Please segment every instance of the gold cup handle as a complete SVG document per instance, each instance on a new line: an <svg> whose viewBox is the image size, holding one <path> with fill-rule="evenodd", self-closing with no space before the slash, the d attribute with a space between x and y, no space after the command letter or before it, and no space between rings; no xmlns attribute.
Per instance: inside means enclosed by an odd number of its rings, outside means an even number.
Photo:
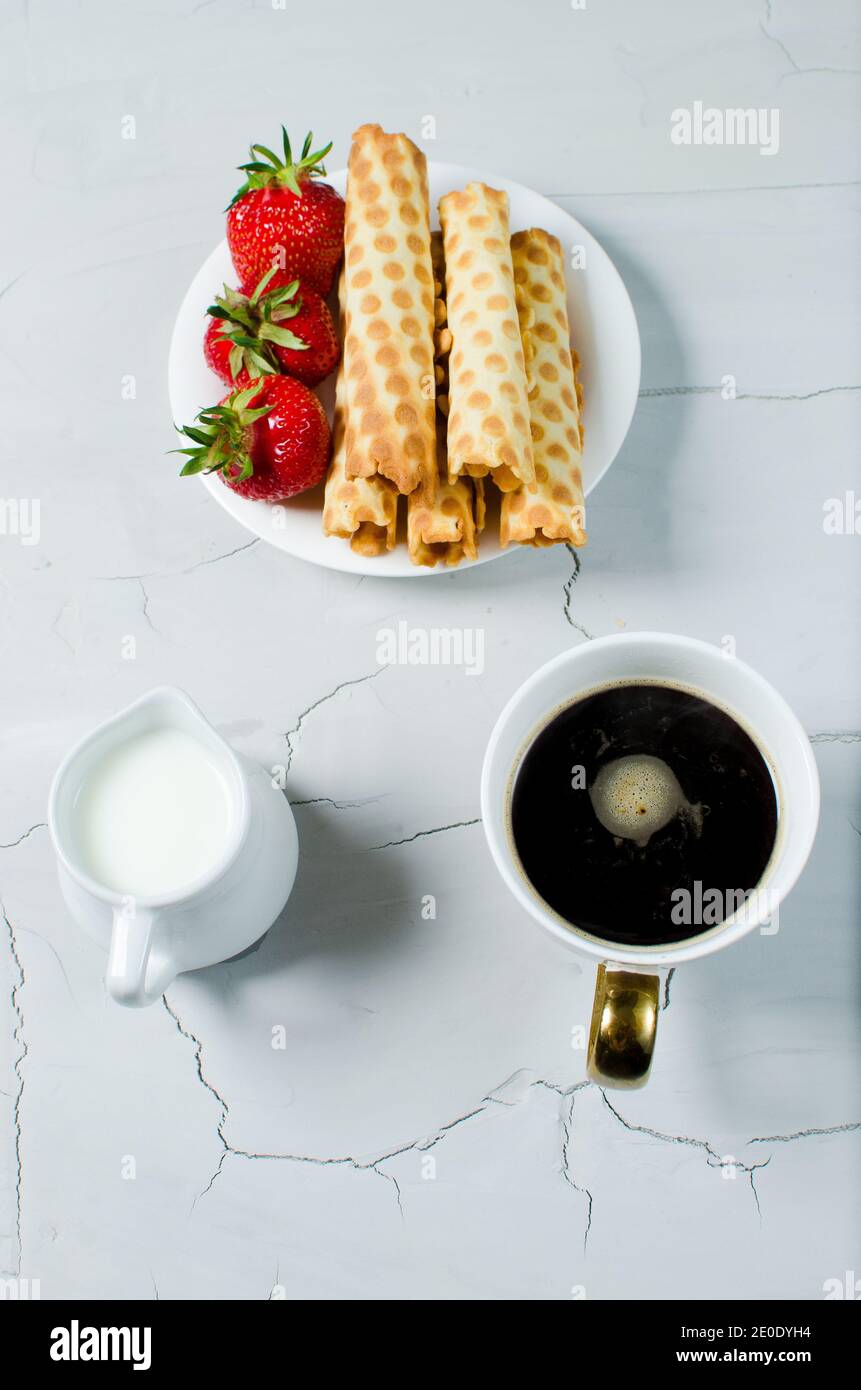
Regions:
<svg viewBox="0 0 861 1390"><path fill-rule="evenodd" d="M622 1089L631 1089L643 1086L648 1078L655 1044L659 993L659 976L632 972L602 963L598 968L589 1040L587 1067L588 1076L600 1086Z"/></svg>

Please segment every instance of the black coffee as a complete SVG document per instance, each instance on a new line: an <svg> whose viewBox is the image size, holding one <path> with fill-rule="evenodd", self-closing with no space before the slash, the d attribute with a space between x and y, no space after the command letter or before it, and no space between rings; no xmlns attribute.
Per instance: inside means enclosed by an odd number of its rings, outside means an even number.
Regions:
<svg viewBox="0 0 861 1390"><path fill-rule="evenodd" d="M638 946L676 942L703 932L738 910L762 877L775 843L778 813L776 793L769 766L753 741L731 716L703 699L673 686L634 683L604 688L563 709L536 737L517 772L511 803L512 832L522 868L538 894L566 921L608 941Z"/></svg>

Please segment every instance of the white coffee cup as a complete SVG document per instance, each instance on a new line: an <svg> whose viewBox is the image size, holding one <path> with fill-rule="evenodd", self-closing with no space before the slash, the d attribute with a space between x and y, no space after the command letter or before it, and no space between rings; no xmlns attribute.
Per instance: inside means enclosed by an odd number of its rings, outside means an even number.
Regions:
<svg viewBox="0 0 861 1390"><path fill-rule="evenodd" d="M642 632L595 639L559 655L534 673L514 694L496 722L486 751L481 780L481 809L488 845L499 872L519 905L561 943L600 962L588 1052L588 1074L605 1086L630 1087L645 1084L653 1053L661 972L727 947L769 920L804 868L815 838L819 812L819 777L809 741L796 716L776 690L748 665L708 643L676 635ZM770 767L777 795L778 823L774 849L756 891L742 910L682 941L636 948L606 941L561 918L537 893L523 873L513 843L510 814L511 794L519 765L538 732L564 707L610 684L647 680L684 689L724 709L751 735ZM578 868L588 874L588 862Z"/></svg>

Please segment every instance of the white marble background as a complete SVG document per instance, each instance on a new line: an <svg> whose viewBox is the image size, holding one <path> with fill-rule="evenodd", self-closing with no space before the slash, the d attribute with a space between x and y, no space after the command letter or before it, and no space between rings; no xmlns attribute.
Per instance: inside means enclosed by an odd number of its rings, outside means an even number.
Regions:
<svg viewBox="0 0 861 1390"><path fill-rule="evenodd" d="M0 227L1 494L41 500L40 543L0 535L2 640L0 842L0 1271L41 1281L41 1296L470 1298L823 1297L823 1284L858 1268L859 776L858 536L825 534L823 504L856 486L859 436L859 52L856 8L849 0L587 1L470 0L279 3L0 2L0 131L6 211ZM196 484L177 482L165 378L168 336L183 288L214 242L248 141L274 141L280 122L335 138L331 168L344 164L351 128L367 119L418 135L424 114L438 121L429 153L525 181L577 214L616 259L634 298L644 345L642 400L623 453L590 502L590 543L576 581L568 552L520 553L469 573L386 583L315 570L248 539ZM588 1021L593 970L526 922L495 877L478 823L478 768L493 720L516 684L549 656L595 635L646 627L725 639L783 690L811 733L823 780L823 822L813 858L773 937L757 936L673 976L650 1087L622 1097L589 1087L571 1029ZM287 760L303 853L296 891L282 920L251 956L177 981L162 1007L124 1012L105 996L102 954L71 925L60 901L44 819L49 777L72 740L146 689L165 680L185 686L238 748L269 766ZM377 666L376 632L397 623L484 628L486 672ZM780 109L781 150L673 146L669 113L691 103ZM436 921L420 918L426 893L438 900ZM737 399L721 398L724 375L737 378ZM136 139L120 138L124 116L135 116ZM125 636L136 637L136 660L120 657Z"/></svg>

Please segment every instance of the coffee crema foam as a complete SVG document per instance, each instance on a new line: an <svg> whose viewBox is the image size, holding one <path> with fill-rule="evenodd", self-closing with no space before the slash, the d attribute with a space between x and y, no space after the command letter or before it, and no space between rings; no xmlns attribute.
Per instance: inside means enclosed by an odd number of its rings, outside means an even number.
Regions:
<svg viewBox="0 0 861 1390"><path fill-rule="evenodd" d="M648 754L635 754L612 760L600 769L588 792L595 815L603 827L617 839L629 839L641 848L645 847L653 835L664 828L675 816L680 815L689 820L697 836L702 832L703 807L687 800L674 772L664 760Z"/></svg>

